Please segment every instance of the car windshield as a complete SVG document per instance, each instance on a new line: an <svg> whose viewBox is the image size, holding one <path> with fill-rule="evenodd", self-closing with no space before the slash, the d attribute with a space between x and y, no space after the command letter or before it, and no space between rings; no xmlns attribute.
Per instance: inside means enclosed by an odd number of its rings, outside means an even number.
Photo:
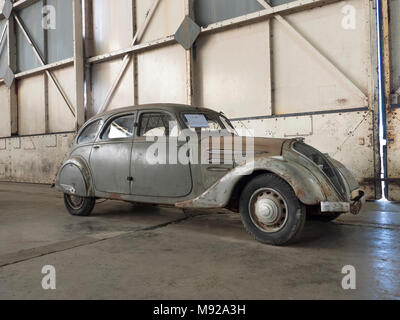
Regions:
<svg viewBox="0 0 400 320"><path fill-rule="evenodd" d="M230 121L226 117L221 114L205 113L186 113L182 115L186 125L189 129L198 133L223 134L230 134L237 135L237 133Z"/></svg>

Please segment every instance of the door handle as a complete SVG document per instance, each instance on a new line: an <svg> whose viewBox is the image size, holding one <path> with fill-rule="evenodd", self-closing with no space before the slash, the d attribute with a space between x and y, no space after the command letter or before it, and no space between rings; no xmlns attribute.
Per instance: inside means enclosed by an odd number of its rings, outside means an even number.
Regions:
<svg viewBox="0 0 400 320"><path fill-rule="evenodd" d="M98 145L93 146L94 149L99 149L101 147Z"/></svg>

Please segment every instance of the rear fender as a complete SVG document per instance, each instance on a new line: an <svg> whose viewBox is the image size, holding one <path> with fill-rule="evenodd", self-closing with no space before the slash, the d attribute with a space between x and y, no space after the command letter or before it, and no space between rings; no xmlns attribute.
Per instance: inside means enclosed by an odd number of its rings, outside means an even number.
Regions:
<svg viewBox="0 0 400 320"><path fill-rule="evenodd" d="M56 181L56 188L60 191L66 194L84 197L95 197L95 192L94 187L92 182L92 178L90 170L85 160L80 157L73 157L63 164L58 173Z"/></svg>
<svg viewBox="0 0 400 320"><path fill-rule="evenodd" d="M357 180L349 169L344 165L340 162L328 156L329 159L332 163L339 171L347 183L348 186L350 190L350 193L360 188L360 186Z"/></svg>

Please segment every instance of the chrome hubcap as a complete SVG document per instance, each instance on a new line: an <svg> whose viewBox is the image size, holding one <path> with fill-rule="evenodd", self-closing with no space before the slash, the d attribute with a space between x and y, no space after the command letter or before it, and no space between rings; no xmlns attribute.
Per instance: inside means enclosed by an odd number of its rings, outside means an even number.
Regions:
<svg viewBox="0 0 400 320"><path fill-rule="evenodd" d="M261 231L270 233L279 231L284 227L287 221L288 217L288 208L286 202L279 192L269 188L265 188L256 191L253 195L250 200L249 207L250 216L253 222Z"/></svg>
<svg viewBox="0 0 400 320"><path fill-rule="evenodd" d="M73 209L77 210L81 208L83 206L84 198L78 196L74 196L68 195L67 198L68 203Z"/></svg>
<svg viewBox="0 0 400 320"><path fill-rule="evenodd" d="M276 221L279 215L279 209L275 202L269 199L261 199L256 201L255 206L255 214L258 220L265 224L270 224Z"/></svg>

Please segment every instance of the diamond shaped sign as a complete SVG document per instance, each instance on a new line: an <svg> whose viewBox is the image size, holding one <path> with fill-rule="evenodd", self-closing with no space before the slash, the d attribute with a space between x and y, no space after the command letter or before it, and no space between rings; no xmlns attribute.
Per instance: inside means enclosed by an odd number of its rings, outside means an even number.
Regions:
<svg viewBox="0 0 400 320"><path fill-rule="evenodd" d="M14 73L8 66L7 68L4 75L4 81L7 87L10 89L14 81L15 77Z"/></svg>
<svg viewBox="0 0 400 320"><path fill-rule="evenodd" d="M13 4L12 4L11 0L0 0L0 18L8 19L10 16L13 8Z"/></svg>
<svg viewBox="0 0 400 320"><path fill-rule="evenodd" d="M187 16L182 23L178 29L175 35L175 39L178 43L182 45L182 47L188 50L190 49L200 34L201 32L201 27L194 22L191 18Z"/></svg>

